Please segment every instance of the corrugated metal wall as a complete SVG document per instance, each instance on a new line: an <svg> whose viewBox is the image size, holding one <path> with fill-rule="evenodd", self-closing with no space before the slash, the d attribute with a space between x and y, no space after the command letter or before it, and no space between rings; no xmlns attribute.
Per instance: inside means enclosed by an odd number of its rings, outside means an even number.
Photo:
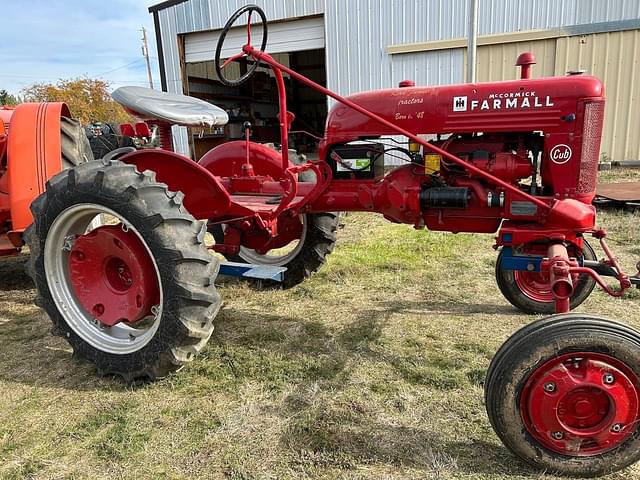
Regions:
<svg viewBox="0 0 640 480"><path fill-rule="evenodd" d="M524 51L534 52L538 63L533 68L533 77L565 75L567 71L584 70L589 74L595 75L604 82L606 98L604 129L600 155L615 160L640 159L640 78L640 30L624 31L565 37L528 42L522 42L478 47L478 81L492 81L516 79L519 75L519 69L514 65L517 55Z"/></svg>
<svg viewBox="0 0 640 480"><path fill-rule="evenodd" d="M502 80L513 80L520 77L520 69L514 65L520 53L528 51L533 52L536 58L537 64L533 67L532 76L536 78L546 76L553 76L555 70L556 44L557 38L543 40L511 43L477 47L477 81L482 82Z"/></svg>
<svg viewBox="0 0 640 480"><path fill-rule="evenodd" d="M557 41L555 75L561 75L568 70L583 69L604 81L606 97L604 131L600 154L614 160L640 159L640 30L629 30L629 31L605 33L582 36L561 38Z"/></svg>
<svg viewBox="0 0 640 480"><path fill-rule="evenodd" d="M168 87L169 91L180 91L181 84L177 42L177 34L221 28L234 10L247 3L255 3L263 7L269 19L274 20L324 13L327 65L327 83L330 88L342 94L348 94L363 90L390 87L407 78L413 79L419 84L432 85L463 82L464 76L464 49L457 49L389 55L385 48L391 45L465 37L467 22L467 0L250 0L188 0L190 1L159 11ZM478 34L482 35L640 18L640 0L480 0ZM516 58L506 50L502 67L495 53L492 66L493 70L501 68L504 75L515 75L515 70L509 73L509 64ZM538 56L547 72L550 51Z"/></svg>

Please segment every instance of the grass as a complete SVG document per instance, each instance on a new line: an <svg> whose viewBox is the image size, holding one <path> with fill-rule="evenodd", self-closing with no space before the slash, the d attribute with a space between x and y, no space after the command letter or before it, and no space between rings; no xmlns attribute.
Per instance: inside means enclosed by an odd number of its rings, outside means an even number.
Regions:
<svg viewBox="0 0 640 480"><path fill-rule="evenodd" d="M352 479L553 479L519 462L500 443L491 429L484 411L482 385L490 359L501 343L515 330L534 318L515 311L499 294L493 278L494 253L491 236L434 233L386 223L378 216L357 214L346 217L337 248L323 268L305 283L289 291L256 291L244 284L222 286L224 306L217 320L217 330L203 354L181 372L162 381L132 388L108 378L96 378L92 366L72 359L65 341L49 336L50 322L32 303L34 289L22 272L24 258L4 260L0 267L0 479L218 478L223 479L339 478ZM601 211L599 222L611 231L611 245L630 271L640 255L639 213ZM608 315L640 328L640 296L637 291L618 301L596 291L579 310ZM623 480L640 476L638 466L610 477ZM624 178L640 178L640 172L629 171Z"/></svg>

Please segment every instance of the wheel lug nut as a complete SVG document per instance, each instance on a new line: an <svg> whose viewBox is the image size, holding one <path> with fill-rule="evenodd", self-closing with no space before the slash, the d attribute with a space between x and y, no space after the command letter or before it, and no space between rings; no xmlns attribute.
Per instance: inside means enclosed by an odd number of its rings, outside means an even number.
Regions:
<svg viewBox="0 0 640 480"><path fill-rule="evenodd" d="M556 384L552 382L546 382L543 387L545 391L550 393L555 391L556 389Z"/></svg>
<svg viewBox="0 0 640 480"><path fill-rule="evenodd" d="M563 432L558 431L552 433L552 437L556 440L561 440L565 437L564 436Z"/></svg>
<svg viewBox="0 0 640 480"><path fill-rule="evenodd" d="M608 373L603 376L603 382L608 385L610 385L614 383L615 382L615 378L612 374Z"/></svg>
<svg viewBox="0 0 640 480"><path fill-rule="evenodd" d="M621 432L623 429L623 425L619 423L615 424L614 424L611 429L612 432L617 433Z"/></svg>

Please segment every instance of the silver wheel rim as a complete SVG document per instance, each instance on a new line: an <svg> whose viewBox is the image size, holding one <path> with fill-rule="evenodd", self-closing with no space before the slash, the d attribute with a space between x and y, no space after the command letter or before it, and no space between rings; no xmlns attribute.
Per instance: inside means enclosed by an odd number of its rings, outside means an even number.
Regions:
<svg viewBox="0 0 640 480"><path fill-rule="evenodd" d="M50 228L45 242L44 253L44 270L49 290L58 310L70 328L83 340L100 351L115 354L129 354L137 351L147 345L157 332L162 314L163 297L162 284L157 263L144 239L131 223L112 210L98 204L84 203L74 205L66 209L55 219ZM68 264L68 241L69 236L86 234L90 229L90 225L98 216L105 214L116 217L125 228L136 234L149 254L155 270L160 293L160 302L154 309L155 318L151 325L143 329L133 328L123 323L119 323L111 327L104 326L85 310L75 296L69 277Z"/></svg>
<svg viewBox="0 0 640 480"><path fill-rule="evenodd" d="M245 262L255 264L277 266L283 266L287 264L295 258L299 254L303 247L306 238L308 226L307 215L300 215L300 219L302 224L302 232L297 244L292 250L282 255L278 255L260 254L254 250L241 246L238 254Z"/></svg>

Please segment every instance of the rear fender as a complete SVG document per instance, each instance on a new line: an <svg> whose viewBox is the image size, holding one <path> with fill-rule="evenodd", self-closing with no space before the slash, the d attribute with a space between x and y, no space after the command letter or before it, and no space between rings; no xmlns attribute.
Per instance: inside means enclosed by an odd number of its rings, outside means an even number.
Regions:
<svg viewBox="0 0 640 480"><path fill-rule="evenodd" d="M232 204L229 194L212 173L187 157L166 150L155 149L151 150L139 150L123 156L119 160L125 163L135 165L138 170L142 172L148 170L155 172L158 181L166 184L171 191L183 193L184 197L183 203L186 209L197 219L207 219L220 217L229 211Z"/></svg>
<svg viewBox="0 0 640 480"><path fill-rule="evenodd" d="M10 119L7 152L8 184L9 202L11 212L12 230L19 231L25 229L32 221L32 215L29 208L33 200L44 191L47 180L61 171L62 167L61 157L60 116L71 116L68 107L63 103L26 103L18 105L13 112Z"/></svg>
<svg viewBox="0 0 640 480"><path fill-rule="evenodd" d="M246 163L246 141L230 141L217 146L208 152L200 159L198 163L214 175L220 177L226 177L241 176L245 174L242 170L242 165ZM281 153L260 143L250 142L250 159L256 176L269 176L275 180L279 180L283 178ZM293 166L290 161L289 166Z"/></svg>

